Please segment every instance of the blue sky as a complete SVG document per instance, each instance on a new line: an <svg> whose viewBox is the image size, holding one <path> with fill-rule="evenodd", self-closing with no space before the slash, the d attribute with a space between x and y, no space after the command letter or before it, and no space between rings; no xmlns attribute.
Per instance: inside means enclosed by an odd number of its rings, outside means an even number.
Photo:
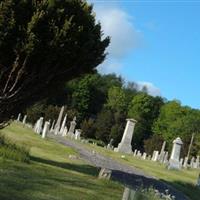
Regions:
<svg viewBox="0 0 200 200"><path fill-rule="evenodd" d="M194 108L200 108L200 94L199 90L200 84L200 1L122 1L110 1L92 0L97 18L102 24L104 33L111 36L111 44L107 51L109 54L106 61L98 69L103 73L110 73L114 72L123 76L126 81L135 81L140 85L144 85L148 86L150 94L155 95L160 95L170 100L177 99L181 101L183 105L188 105Z"/></svg>

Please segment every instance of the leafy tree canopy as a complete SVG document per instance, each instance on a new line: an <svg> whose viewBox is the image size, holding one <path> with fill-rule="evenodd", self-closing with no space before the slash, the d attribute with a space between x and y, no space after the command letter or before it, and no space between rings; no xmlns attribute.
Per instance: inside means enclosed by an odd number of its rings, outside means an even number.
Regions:
<svg viewBox="0 0 200 200"><path fill-rule="evenodd" d="M109 38L102 39L102 34L101 25L95 21L95 16L92 10L92 6L81 0L16 0L1 0L0 3L0 108L0 124L9 119L10 115L20 111L25 106L50 95L52 90L54 95L57 87L67 81L84 73L92 72L105 58L105 50L109 43Z"/></svg>

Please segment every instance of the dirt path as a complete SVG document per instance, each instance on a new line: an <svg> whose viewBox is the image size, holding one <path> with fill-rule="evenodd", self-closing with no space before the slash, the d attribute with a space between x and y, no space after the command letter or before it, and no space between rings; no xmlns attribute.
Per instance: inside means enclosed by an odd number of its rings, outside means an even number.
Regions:
<svg viewBox="0 0 200 200"><path fill-rule="evenodd" d="M164 190L169 190L170 194L174 195L176 200L188 200L188 198L182 193L165 183L160 181L153 177L147 175L141 171L132 167L128 166L110 158L84 148L83 146L76 143L71 140L69 140L60 136L56 136L51 134L51 135L47 136L49 137L57 141L57 142L70 147L76 150L80 155L80 157L92 165L100 168L104 168L111 169L112 171L112 177L111 175L112 180L115 180L120 182L125 185L133 188L137 188L141 186L146 187L148 187L152 186L159 191L163 193L166 191Z"/></svg>

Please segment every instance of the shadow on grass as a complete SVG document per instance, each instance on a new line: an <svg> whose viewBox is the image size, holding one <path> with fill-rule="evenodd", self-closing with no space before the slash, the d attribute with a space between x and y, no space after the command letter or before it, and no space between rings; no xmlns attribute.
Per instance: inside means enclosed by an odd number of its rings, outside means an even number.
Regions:
<svg viewBox="0 0 200 200"><path fill-rule="evenodd" d="M47 160L42 158L31 156L31 160L35 162L41 163L43 164L47 164L52 166L61 168L74 171L81 173L83 173L88 175L97 176L98 174L99 169L89 165L80 164L76 164L66 163L58 162L50 160Z"/></svg>
<svg viewBox="0 0 200 200"><path fill-rule="evenodd" d="M96 175L97 170L93 167L86 165L76 165L63 163L59 163L47 160L36 158L34 158L35 163L26 164L9 160L1 161L0 159L0 200L41 200L54 199L57 197L56 199L76 199L77 195L77 191L84 197L80 199L87 199L87 191L102 191L102 185L96 183L96 178L89 177L75 174L73 171L91 175ZM61 167L61 169L69 169L69 171L58 170L57 168L53 167L51 169L50 165L52 166ZM47 164L50 166L45 165L40 165L40 163Z"/></svg>
<svg viewBox="0 0 200 200"><path fill-rule="evenodd" d="M111 178L116 181L118 181L122 183L132 189L135 190L142 188L148 188L152 187L157 190L161 193L166 193L166 190L168 190L170 194L175 196L176 198L176 200L186 200L188 199L185 195L186 194L184 189L182 188L177 187L177 185L175 185L179 183L167 182L162 181L164 180L158 180L140 175L132 174L116 170L113 170ZM175 188L176 186L176 190ZM184 194L183 193L184 190ZM180 192L181 191L183 192Z"/></svg>
<svg viewBox="0 0 200 200"><path fill-rule="evenodd" d="M185 194L192 200L199 200L200 198L200 188L197 186L193 184L182 182L180 181L168 182L164 180L161 180L167 184L171 184L172 186L176 188L180 191L184 191L184 195Z"/></svg>

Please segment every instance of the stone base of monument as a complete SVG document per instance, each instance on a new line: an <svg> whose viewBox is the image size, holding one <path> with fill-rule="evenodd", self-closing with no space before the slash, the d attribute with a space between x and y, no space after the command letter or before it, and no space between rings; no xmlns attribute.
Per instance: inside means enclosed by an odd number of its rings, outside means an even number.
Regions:
<svg viewBox="0 0 200 200"><path fill-rule="evenodd" d="M111 178L112 170L104 168L100 168L102 169L100 170L98 178L101 179L105 179L109 180Z"/></svg>
<svg viewBox="0 0 200 200"><path fill-rule="evenodd" d="M130 154L133 153L132 150L132 146L129 144L119 143L119 144L115 151L118 152Z"/></svg>
<svg viewBox="0 0 200 200"><path fill-rule="evenodd" d="M168 168L169 170L173 169L176 170L180 170L181 169L181 165L179 161L171 159L169 161Z"/></svg>

